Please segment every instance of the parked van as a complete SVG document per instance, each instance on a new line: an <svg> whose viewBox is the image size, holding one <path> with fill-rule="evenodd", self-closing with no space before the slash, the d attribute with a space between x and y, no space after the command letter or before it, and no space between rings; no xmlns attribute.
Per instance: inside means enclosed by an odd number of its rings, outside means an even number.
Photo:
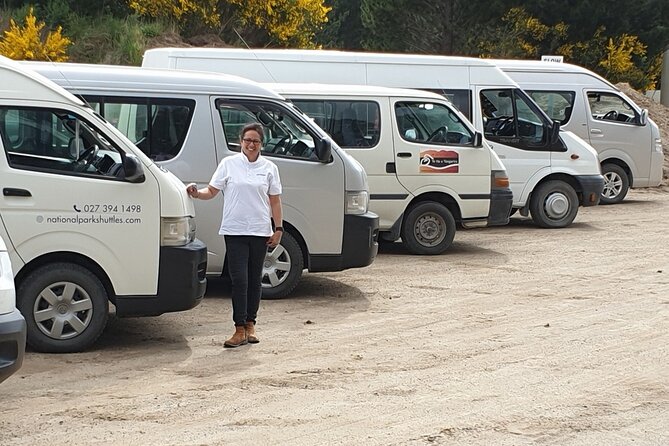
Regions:
<svg viewBox="0 0 669 446"><path fill-rule="evenodd" d="M149 157L187 183L196 183L201 187L208 184L220 159L240 152L239 134L245 124L256 120L266 129L262 153L276 163L281 174L284 234L280 245L268 252L264 266L263 295L271 298L286 297L296 286L305 268L312 272L337 271L372 264L378 249L378 216L368 211L368 187L366 174L360 164L333 143L329 136L300 111L276 93L240 77L133 67L34 62L25 64L85 99L100 114L115 125ZM225 239L218 234L222 210L221 200L196 201L198 233L208 247L208 275L218 278L225 272Z"/></svg>
<svg viewBox="0 0 669 446"><path fill-rule="evenodd" d="M194 308L201 300L205 292L206 246L195 238L194 208L182 182L156 165L115 128L76 98L45 78L6 58L0 56L0 74L3 84L0 94L0 124L2 196L0 200L0 236L6 242L14 274L18 307L27 323L27 341L35 350L47 352L70 352L83 350L95 342L105 327L111 301L118 316L151 316Z"/></svg>
<svg viewBox="0 0 669 446"><path fill-rule="evenodd" d="M537 225L551 228L568 226L575 218L579 205L590 206L598 204L603 185L596 153L586 142L572 133L563 131L506 75L491 62L472 58L310 50L257 50L213 48L162 48L146 50L142 66L210 71L240 75L262 82L309 82L374 85L432 90L447 97L484 135L505 166L510 180L514 206L523 215L531 214Z"/></svg>
<svg viewBox="0 0 669 446"><path fill-rule="evenodd" d="M16 307L15 289L11 263L4 240L0 237L0 382L4 381L21 367L24 357L26 338L26 326L25 319Z"/></svg>
<svg viewBox="0 0 669 446"><path fill-rule="evenodd" d="M332 136L337 143L362 164L368 175L370 191L370 209L380 216L380 237L393 242L401 237L408 250L415 254L440 254L451 245L456 229L456 220L465 228L507 224L512 204L512 195L504 166L463 115L441 96L431 92L380 87L315 84L264 84L290 100Z"/></svg>
<svg viewBox="0 0 669 446"><path fill-rule="evenodd" d="M602 203L617 203L623 200L630 187L634 188L659 186L662 179L663 154L659 128L648 116L648 111L641 108L615 86L600 76L582 67L565 63L519 60L494 60L493 62L522 87L548 115L552 119L560 122L562 128L571 131L590 143L598 153L605 184L601 199Z"/></svg>

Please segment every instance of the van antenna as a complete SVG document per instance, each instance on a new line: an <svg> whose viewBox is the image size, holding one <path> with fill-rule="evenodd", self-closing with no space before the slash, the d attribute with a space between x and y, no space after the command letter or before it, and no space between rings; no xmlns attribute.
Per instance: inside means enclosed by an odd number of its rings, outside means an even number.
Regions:
<svg viewBox="0 0 669 446"><path fill-rule="evenodd" d="M51 63L56 69L64 80L65 80L70 87L72 92L73 90L74 92L74 86L57 65L57 62L53 61L47 54L47 61ZM88 107L94 110L95 111L88 101L82 96L71 93L75 96L80 100Z"/></svg>
<svg viewBox="0 0 669 446"><path fill-rule="evenodd" d="M277 81L263 61L259 58L257 56L254 51L247 43L237 30L233 26L233 29L235 33L248 50L250 50L256 59L263 67L274 83L277 83Z"/></svg>

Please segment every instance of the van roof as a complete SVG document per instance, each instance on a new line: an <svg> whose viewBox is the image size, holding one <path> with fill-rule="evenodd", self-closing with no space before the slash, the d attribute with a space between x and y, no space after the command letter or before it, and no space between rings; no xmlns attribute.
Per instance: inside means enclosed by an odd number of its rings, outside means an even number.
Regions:
<svg viewBox="0 0 669 446"><path fill-rule="evenodd" d="M569 73L586 75L598 80L606 84L613 89L618 90L613 84L601 76L583 67L574 64L536 60L499 59L488 59L505 72L523 72L530 73L534 72L551 73Z"/></svg>
<svg viewBox="0 0 669 446"><path fill-rule="evenodd" d="M0 85L0 98L7 99L24 100L45 101L70 104L80 106L84 105L80 100L55 83L17 62L0 55L0 77L2 80L2 85Z"/></svg>
<svg viewBox="0 0 669 446"><path fill-rule="evenodd" d="M457 56L405 54L391 53L356 52L348 51L325 50L289 49L255 49L233 48L156 48L145 51L144 56L164 54L168 57L176 57L183 58L190 57L219 59L228 56L235 59L290 61L297 61L340 62L344 61L366 63L395 63L401 61L428 65L432 64L460 66L464 65L473 66L489 66L493 64L484 59Z"/></svg>
<svg viewBox="0 0 669 446"><path fill-rule="evenodd" d="M65 88L75 88L79 91L85 90L106 91L145 92L167 93L165 92L206 94L215 93L233 94L243 96L256 96L283 100L281 96L253 81L238 76L205 72L146 68L130 66L43 62L21 62L21 64L46 76Z"/></svg>
<svg viewBox="0 0 669 446"><path fill-rule="evenodd" d="M379 96L383 97L394 96L401 96L425 99L438 100L445 100L444 96L435 93L422 90L376 86L362 85L328 84L318 83L262 83L261 85L273 90L282 95L297 94L344 96Z"/></svg>

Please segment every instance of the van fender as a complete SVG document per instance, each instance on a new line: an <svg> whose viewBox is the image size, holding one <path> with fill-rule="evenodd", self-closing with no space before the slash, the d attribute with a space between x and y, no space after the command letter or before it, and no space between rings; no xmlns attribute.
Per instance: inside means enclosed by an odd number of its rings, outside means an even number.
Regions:
<svg viewBox="0 0 669 446"><path fill-rule="evenodd" d="M410 207L417 203L428 201L432 201L442 203L448 207L456 221L460 221L463 217L462 213L463 205L463 201L455 190L449 187L439 184L430 184L421 187L411 192L412 196L409 202L407 203L402 215L403 216Z"/></svg>
<svg viewBox="0 0 669 446"><path fill-rule="evenodd" d="M638 170L637 166L633 159L624 150L615 147L611 148L608 148L600 152L598 156L601 166L607 162L619 165L630 174L630 187L633 179L636 175L634 175Z"/></svg>
<svg viewBox="0 0 669 446"><path fill-rule="evenodd" d="M157 293L158 280L156 267L154 280L147 280L146 275L153 269L148 266L143 272L129 271L125 268L123 258L119 257L113 248L86 234L62 231L58 233L39 234L17 247L22 259L25 263L20 270L15 272L15 277L19 280L46 257L50 257L49 263L58 260L59 256L67 260L72 260L68 255L74 255L87 258L101 269L107 277L100 277L103 283L111 283L114 294L121 295L138 295L142 294L153 295ZM45 251L44 247L49 247L49 251ZM131 256L133 253L124 253ZM78 249L72 249L75 245Z"/></svg>

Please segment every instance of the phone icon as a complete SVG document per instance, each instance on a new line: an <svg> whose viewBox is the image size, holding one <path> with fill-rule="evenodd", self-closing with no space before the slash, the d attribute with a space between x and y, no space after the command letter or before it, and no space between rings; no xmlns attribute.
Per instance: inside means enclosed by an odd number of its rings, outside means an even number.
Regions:
<svg viewBox="0 0 669 446"><path fill-rule="evenodd" d="M77 207L76 203L74 206L73 204L73 209L77 212L81 212L81 210L77 208Z"/></svg>

